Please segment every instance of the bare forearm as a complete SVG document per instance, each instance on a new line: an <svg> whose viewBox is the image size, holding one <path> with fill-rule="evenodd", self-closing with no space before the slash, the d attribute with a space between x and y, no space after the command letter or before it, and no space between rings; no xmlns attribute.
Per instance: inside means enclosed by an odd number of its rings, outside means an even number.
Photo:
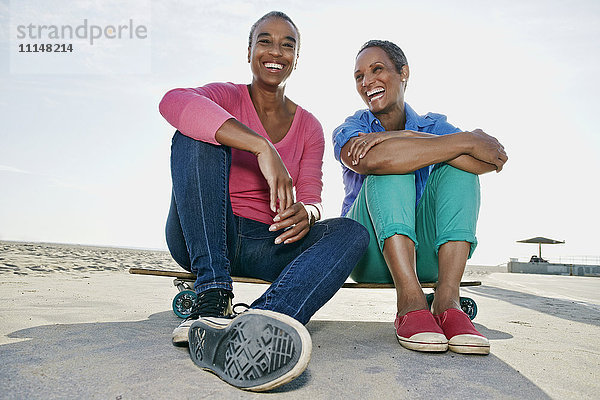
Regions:
<svg viewBox="0 0 600 400"><path fill-rule="evenodd" d="M294 204L293 182L291 177L279 154L272 143L249 128L232 118L224 122L215 134L215 138L218 143L233 148L253 153L257 158L258 166L269 187L269 197L270 209L274 212L280 212L288 208Z"/></svg>
<svg viewBox="0 0 600 400"><path fill-rule="evenodd" d="M215 134L215 138L218 143L233 148L250 152L256 155L270 145L267 140L243 124L232 118L224 122Z"/></svg>
<svg viewBox="0 0 600 400"><path fill-rule="evenodd" d="M468 151L467 144L460 134L442 136L424 136L408 135L391 138L372 147L356 165L353 166L342 148L342 158L345 164L355 171L361 174L373 174L377 175L392 174L404 174L412 172L429 165L454 159Z"/></svg>
<svg viewBox="0 0 600 400"><path fill-rule="evenodd" d="M508 158L503 146L493 137L478 129L471 132L460 132L440 136L427 133L411 131L394 131L374 133L359 133L358 137L351 138L342 149L341 157L343 162L354 171L361 174L402 174L409 173L429 165L441 162L447 162L455 167L465 171L477 174L481 174L495 170L500 172Z"/></svg>
<svg viewBox="0 0 600 400"><path fill-rule="evenodd" d="M449 165L467 172L479 175L494 171L496 171L496 166L477 159L467 154L463 154L455 158L446 161ZM398 132L391 132L398 137L402 136L407 137L412 137L431 138L437 136L433 134L415 131L396 131Z"/></svg>
<svg viewBox="0 0 600 400"><path fill-rule="evenodd" d="M497 169L496 165L485 162L478 159L470 155L466 154L463 154L453 159L445 161L450 165L454 167L462 170L468 172L479 175L494 171L498 170ZM404 131L406 135L414 137L431 137L436 136L428 133L420 132L408 131Z"/></svg>
<svg viewBox="0 0 600 400"><path fill-rule="evenodd" d="M496 166L479 160L469 155L463 154L454 159L445 161L450 165L458 169L478 175L484 174L490 172L497 170Z"/></svg>

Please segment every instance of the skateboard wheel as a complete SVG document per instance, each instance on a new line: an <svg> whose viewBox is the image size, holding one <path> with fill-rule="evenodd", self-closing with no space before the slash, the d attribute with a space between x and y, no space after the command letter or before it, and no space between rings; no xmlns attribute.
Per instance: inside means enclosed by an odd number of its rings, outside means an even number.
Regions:
<svg viewBox="0 0 600 400"><path fill-rule="evenodd" d="M176 315L180 318L187 318L191 313L192 308L196 300L197 295L194 291L188 290L183 290L176 295L173 300L172 305L173 310Z"/></svg>
<svg viewBox="0 0 600 400"><path fill-rule="evenodd" d="M460 302L461 308L469 317L472 320L476 317L477 313L477 307L476 302L472 299L468 297L460 297Z"/></svg>

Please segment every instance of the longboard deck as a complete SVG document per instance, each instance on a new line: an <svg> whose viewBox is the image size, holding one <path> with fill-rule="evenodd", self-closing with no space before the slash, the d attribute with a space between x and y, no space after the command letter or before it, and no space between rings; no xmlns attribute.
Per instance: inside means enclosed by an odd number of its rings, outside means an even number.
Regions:
<svg viewBox="0 0 600 400"><path fill-rule="evenodd" d="M128 273L143 275L162 276L176 278L189 281L196 281L196 275L188 272L162 270L139 268L130 268ZM342 287L347 288L381 289L394 289L394 283L367 283L345 282ZM232 281L239 283L271 284L271 282L255 278L241 277L232 277ZM476 286L480 286L482 281L464 281L460 283L460 287ZM436 288L437 283L433 282L431 283L421 283L422 288Z"/></svg>

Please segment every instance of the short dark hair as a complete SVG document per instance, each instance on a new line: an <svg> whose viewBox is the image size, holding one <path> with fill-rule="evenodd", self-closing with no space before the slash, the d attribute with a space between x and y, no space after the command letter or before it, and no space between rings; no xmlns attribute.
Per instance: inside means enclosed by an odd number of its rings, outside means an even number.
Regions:
<svg viewBox="0 0 600 400"><path fill-rule="evenodd" d="M408 63L405 55L401 48L392 42L385 40L370 40L363 45L358 52L356 58L364 50L371 47L377 47L382 49L388 56L393 63L398 73L401 73L401 70L404 65L408 65Z"/></svg>
<svg viewBox="0 0 600 400"><path fill-rule="evenodd" d="M297 54L299 53L300 45L300 31L296 25L288 15L282 12L278 11L271 11L260 18L253 24L250 30L249 37L249 47L253 46L252 45L253 34L254 34L257 27L260 23L268 19L273 18L279 18L284 20L288 22L293 26L296 31L298 35Z"/></svg>

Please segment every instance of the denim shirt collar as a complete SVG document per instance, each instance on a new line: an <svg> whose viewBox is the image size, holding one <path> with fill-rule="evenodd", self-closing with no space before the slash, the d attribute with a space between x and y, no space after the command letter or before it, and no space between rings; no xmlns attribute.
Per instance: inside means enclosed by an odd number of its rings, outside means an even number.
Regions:
<svg viewBox="0 0 600 400"><path fill-rule="evenodd" d="M406 102L404 103L406 119L405 126L405 130L409 130L418 131L423 128L434 124L436 122L432 119L418 115ZM364 110L366 111L364 115L368 124L373 130L373 132L383 131L385 130L380 122L376 116L369 110Z"/></svg>

